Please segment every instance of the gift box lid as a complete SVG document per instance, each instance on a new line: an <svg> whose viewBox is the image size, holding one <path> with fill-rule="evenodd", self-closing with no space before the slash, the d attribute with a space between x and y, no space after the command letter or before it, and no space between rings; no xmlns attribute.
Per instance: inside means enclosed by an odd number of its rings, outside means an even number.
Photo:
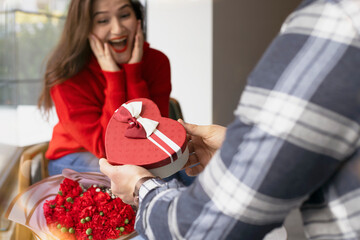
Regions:
<svg viewBox="0 0 360 240"><path fill-rule="evenodd" d="M170 118L162 117L156 104L151 100L143 98L138 98L127 102L117 109L111 118L108 124L105 136L105 141L106 155L108 162L114 165L123 165L127 164L136 165L151 169L162 167L172 163L182 158L187 146L186 132L183 126L178 122Z"/></svg>

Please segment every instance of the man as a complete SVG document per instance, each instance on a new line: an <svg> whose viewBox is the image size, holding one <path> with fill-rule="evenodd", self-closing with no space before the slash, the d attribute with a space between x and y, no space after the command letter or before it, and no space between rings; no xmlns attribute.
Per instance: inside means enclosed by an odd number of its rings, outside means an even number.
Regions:
<svg viewBox="0 0 360 240"><path fill-rule="evenodd" d="M139 190L139 210L135 229L142 235L150 239L261 239L274 228L281 226L285 218L292 209L301 207L306 236L310 239L360 239L360 160L357 156L360 140L360 0L306 0L287 18L281 30L250 76L235 114L235 120L227 129L225 139L222 143L223 129L218 126L203 127L183 124L192 137L191 148L195 154L190 158L189 165L198 160L201 164L186 172L193 174L200 172L196 181L190 187L184 187L175 181L166 183L153 177L147 170L136 166L110 166L105 159L100 160L101 170L113 180L112 189L127 202L133 202L133 189ZM220 144L221 149L212 155ZM208 164L206 156L212 156Z"/></svg>

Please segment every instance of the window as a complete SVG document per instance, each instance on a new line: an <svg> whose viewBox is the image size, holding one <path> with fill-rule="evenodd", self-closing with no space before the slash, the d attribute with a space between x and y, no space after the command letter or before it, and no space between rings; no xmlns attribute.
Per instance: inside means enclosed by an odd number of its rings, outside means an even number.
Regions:
<svg viewBox="0 0 360 240"><path fill-rule="evenodd" d="M36 105L37 100L40 90L42 76L44 72L45 58L51 50L58 40L65 17L64 15L68 0L58 0L54 1L44 0L33 0L21 1L21 7L17 1L11 0L12 6L9 1L3 1L0 13L0 105L12 106L25 105Z"/></svg>
<svg viewBox="0 0 360 240"><path fill-rule="evenodd" d="M37 100L41 89L43 75L47 57L51 50L58 41L63 26L66 11L69 0L0 0L0 115L2 116L0 120L0 143L9 145L24 146L50 139L53 124L56 120L56 116L52 116L53 122L46 122L41 116L36 107Z"/></svg>

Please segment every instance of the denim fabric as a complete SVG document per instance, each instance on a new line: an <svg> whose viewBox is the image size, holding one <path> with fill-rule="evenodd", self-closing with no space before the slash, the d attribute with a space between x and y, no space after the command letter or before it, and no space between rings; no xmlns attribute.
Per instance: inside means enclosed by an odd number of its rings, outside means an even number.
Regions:
<svg viewBox="0 0 360 240"><path fill-rule="evenodd" d="M186 186L190 186L188 185L192 184L196 177L191 177L186 174L185 170L182 170L170 176L163 179L164 181L168 182L173 179L176 179L181 182Z"/></svg>
<svg viewBox="0 0 360 240"><path fill-rule="evenodd" d="M80 153L75 153L69 154L55 160L50 160L48 166L49 175L52 176L52 175L61 174L63 169L65 168L69 168L78 172L100 172L99 163L98 164L99 159L94 155L89 152L78 152Z"/></svg>

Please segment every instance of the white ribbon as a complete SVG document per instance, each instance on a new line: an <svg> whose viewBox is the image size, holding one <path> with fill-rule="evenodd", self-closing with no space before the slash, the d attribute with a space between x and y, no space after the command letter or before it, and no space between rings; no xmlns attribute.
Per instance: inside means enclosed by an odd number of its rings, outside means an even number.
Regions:
<svg viewBox="0 0 360 240"><path fill-rule="evenodd" d="M141 101L139 102L133 102L126 104L125 102L122 106L126 108L130 113L132 117L136 118L138 122L142 125L146 133L146 137L148 138L156 129L159 123L159 122L146 118L141 117L140 114L142 110L142 103Z"/></svg>

